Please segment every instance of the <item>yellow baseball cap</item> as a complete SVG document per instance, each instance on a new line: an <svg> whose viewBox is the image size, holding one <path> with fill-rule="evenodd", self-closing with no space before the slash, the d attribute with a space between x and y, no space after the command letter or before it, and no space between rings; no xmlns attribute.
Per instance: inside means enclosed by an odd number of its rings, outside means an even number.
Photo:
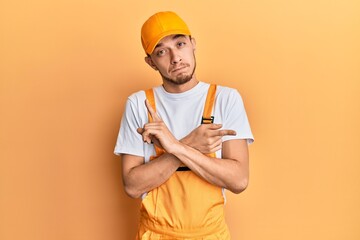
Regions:
<svg viewBox="0 0 360 240"><path fill-rule="evenodd" d="M142 45L144 49L147 54L151 54L158 43L163 37L174 34L178 34L191 35L189 30L186 24L177 14L173 12L168 11L166 12L159 12L151 16L143 25L141 31L141 37Z"/></svg>

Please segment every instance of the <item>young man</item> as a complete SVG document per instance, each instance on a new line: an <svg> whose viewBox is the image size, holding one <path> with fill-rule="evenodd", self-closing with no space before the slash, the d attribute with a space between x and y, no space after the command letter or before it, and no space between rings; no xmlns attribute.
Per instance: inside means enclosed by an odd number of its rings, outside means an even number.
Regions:
<svg viewBox="0 0 360 240"><path fill-rule="evenodd" d="M123 180L126 193L133 198L142 197L139 229L136 239L220 239L229 240L230 236L224 217L225 188L235 193L240 193L247 187L249 174L248 151L248 143L252 142L253 138L241 97L235 89L199 82L195 75L196 62L194 54L196 43L184 21L173 12L159 12L150 17L144 24L141 31L142 45L147 55L145 59L146 63L161 75L163 84L152 89L135 93L128 98L114 153L122 157Z"/></svg>

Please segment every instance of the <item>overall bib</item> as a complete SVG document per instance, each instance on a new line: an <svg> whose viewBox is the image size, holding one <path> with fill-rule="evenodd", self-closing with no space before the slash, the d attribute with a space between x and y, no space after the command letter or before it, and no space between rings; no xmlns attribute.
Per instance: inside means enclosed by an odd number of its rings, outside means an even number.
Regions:
<svg viewBox="0 0 360 240"><path fill-rule="evenodd" d="M161 240L165 239L170 240L215 240L219 239L224 240L230 240L230 235L224 217L224 199L221 187L214 186L193 173L189 168L182 166L164 183L160 186L147 193L147 195L142 201L140 211L140 223L136 240ZM211 115L215 97L216 89L216 85L210 85L207 96L201 123L206 124L214 122ZM146 96L153 108L156 109L153 89L146 90ZM150 160L156 158L165 152L154 144L156 152L156 156L152 156ZM215 158L215 152L208 155ZM149 122L153 121L149 113Z"/></svg>

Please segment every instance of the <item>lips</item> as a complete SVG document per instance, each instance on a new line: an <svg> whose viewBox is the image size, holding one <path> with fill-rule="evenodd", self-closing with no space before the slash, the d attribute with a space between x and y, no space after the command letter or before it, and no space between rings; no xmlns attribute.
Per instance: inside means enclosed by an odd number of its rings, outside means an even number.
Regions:
<svg viewBox="0 0 360 240"><path fill-rule="evenodd" d="M186 65L182 65L172 70L171 71L171 72L175 72L183 69L187 67Z"/></svg>

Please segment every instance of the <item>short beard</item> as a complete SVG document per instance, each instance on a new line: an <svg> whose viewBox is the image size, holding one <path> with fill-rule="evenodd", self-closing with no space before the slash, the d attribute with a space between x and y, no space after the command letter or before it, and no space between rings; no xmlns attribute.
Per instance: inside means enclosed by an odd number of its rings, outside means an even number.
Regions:
<svg viewBox="0 0 360 240"><path fill-rule="evenodd" d="M196 61L195 61L193 70L191 74L190 75L180 76L182 77L177 77L174 79L169 78L164 76L160 73L162 77L163 80L168 82L169 83L176 85L182 85L188 82L192 79L195 72L196 66Z"/></svg>

